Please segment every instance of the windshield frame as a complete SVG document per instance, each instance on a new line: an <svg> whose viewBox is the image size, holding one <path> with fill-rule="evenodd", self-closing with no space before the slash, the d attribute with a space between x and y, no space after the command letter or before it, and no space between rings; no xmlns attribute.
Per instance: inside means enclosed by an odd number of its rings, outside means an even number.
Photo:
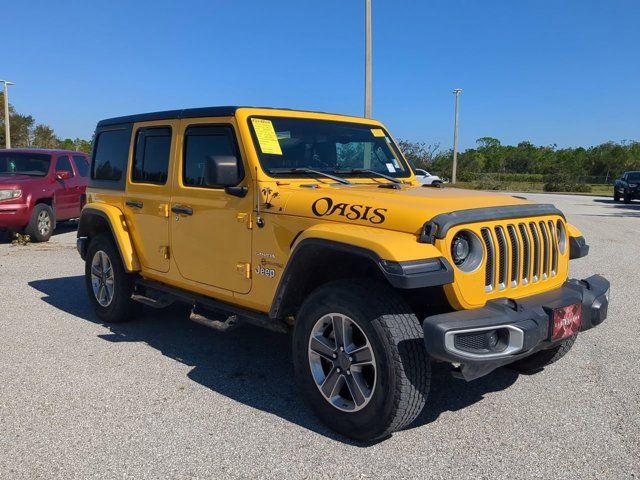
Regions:
<svg viewBox="0 0 640 480"><path fill-rule="evenodd" d="M16 172L10 172L0 171L0 175L16 176L20 175L37 178L43 178L47 177L50 173L53 162L53 155L49 153L32 152L16 151L5 151L0 153L0 157L9 157L13 156L17 157L30 158L48 161L48 166L46 172L43 174L35 174L25 173L20 171Z"/></svg>
<svg viewBox="0 0 640 480"><path fill-rule="evenodd" d="M354 121L346 121L335 119L313 118L291 115L275 115L256 113L246 117L247 126L255 153L262 171L267 177L278 179L284 178L289 179L298 179L308 181L311 174L299 172L285 173L274 173L264 165L257 136L252 121L253 117L273 121L280 119L289 119L305 121L321 122L327 124L337 124L347 126L354 126L362 128L379 129L383 131L386 137L390 140L387 144L398 162L402 166L403 172L393 177L401 181L410 181L414 174L413 170L402 154L395 141L383 125L376 123L369 123ZM384 177L365 172L355 173L336 173L337 168L329 170L322 170L323 172L339 176L343 178L362 179L383 179Z"/></svg>

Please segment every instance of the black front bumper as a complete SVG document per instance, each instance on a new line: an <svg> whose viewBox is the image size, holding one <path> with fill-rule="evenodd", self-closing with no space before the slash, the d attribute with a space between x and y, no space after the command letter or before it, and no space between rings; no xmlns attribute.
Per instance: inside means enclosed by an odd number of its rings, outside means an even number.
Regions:
<svg viewBox="0 0 640 480"><path fill-rule="evenodd" d="M432 358L460 365L460 375L469 381L487 374L497 368L558 344L552 341L552 311L557 308L582 303L582 318L580 331L588 330L602 323L607 315L609 291L610 286L609 281L597 274L584 280L569 280L556 290L518 300L500 299L488 302L484 308L458 311L427 317L423 322L423 326L426 349ZM494 331L505 332L505 345L503 351L492 351L479 348L459 347L458 340L468 331L475 332ZM474 333L467 333L468 338Z"/></svg>

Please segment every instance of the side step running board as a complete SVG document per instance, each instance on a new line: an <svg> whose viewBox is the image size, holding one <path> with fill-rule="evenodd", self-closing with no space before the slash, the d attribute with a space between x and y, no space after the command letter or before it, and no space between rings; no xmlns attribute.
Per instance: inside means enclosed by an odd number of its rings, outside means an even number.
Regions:
<svg viewBox="0 0 640 480"><path fill-rule="evenodd" d="M164 308L174 303L174 299L166 296L161 296L157 298L148 297L140 294L132 294L131 299L137 302L141 303L150 307L159 309Z"/></svg>
<svg viewBox="0 0 640 480"><path fill-rule="evenodd" d="M237 315L233 315L229 316L225 319L210 318L209 316L205 316L202 312L197 312L195 308L191 310L190 320L222 332L227 332L241 326L243 322L239 318Z"/></svg>
<svg viewBox="0 0 640 480"><path fill-rule="evenodd" d="M267 314L229 304L206 296L186 291L151 280L141 279L136 280L136 284L145 295L137 293L132 296L133 299L154 307L158 306L159 302L174 301L180 301L193 305L197 319L191 318L195 321L220 330L231 328L231 323L247 323L281 333L287 333L290 328L282 321L270 318ZM221 319L212 319L199 313L201 311L211 312L214 316L220 315ZM217 324L229 322L227 328ZM236 320L230 321L231 317L235 316ZM147 303L150 299L153 304Z"/></svg>

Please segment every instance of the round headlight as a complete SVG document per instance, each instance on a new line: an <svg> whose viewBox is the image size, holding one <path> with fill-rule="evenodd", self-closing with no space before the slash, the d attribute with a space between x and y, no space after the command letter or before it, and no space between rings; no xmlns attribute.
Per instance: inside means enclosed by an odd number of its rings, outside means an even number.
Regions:
<svg viewBox="0 0 640 480"><path fill-rule="evenodd" d="M477 269L481 264L483 256L483 248L479 237L474 233L468 230L462 230L455 235L451 244L451 257L456 267L465 272L471 272Z"/></svg>
<svg viewBox="0 0 640 480"><path fill-rule="evenodd" d="M460 265L467 259L470 252L470 245L465 235L458 234L454 239L452 243L452 257L456 265Z"/></svg>
<svg viewBox="0 0 640 480"><path fill-rule="evenodd" d="M561 220L557 220L557 239L558 245L560 252L560 254L564 254L566 250L567 238L566 230L564 224Z"/></svg>

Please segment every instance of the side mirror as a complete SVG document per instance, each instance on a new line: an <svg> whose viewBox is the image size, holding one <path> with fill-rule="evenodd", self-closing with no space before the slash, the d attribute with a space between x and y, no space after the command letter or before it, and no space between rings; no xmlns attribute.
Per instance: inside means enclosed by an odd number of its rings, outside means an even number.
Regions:
<svg viewBox="0 0 640 480"><path fill-rule="evenodd" d="M204 177L207 186L214 187L228 187L237 185L240 180L238 169L238 159L234 156L210 156L207 158L206 171Z"/></svg>
<svg viewBox="0 0 640 480"><path fill-rule="evenodd" d="M56 171L56 173L55 175L57 180L67 180L71 178L71 174L70 172L65 170L60 170L62 171Z"/></svg>

